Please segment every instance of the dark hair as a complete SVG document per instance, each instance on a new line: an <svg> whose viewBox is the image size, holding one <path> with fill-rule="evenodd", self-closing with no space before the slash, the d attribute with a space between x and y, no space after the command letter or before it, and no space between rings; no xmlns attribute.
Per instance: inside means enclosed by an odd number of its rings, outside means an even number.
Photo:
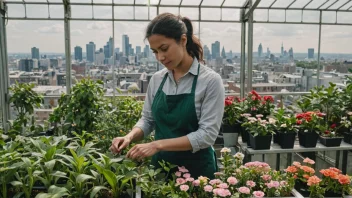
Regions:
<svg viewBox="0 0 352 198"><path fill-rule="evenodd" d="M152 35L157 34L162 35L168 38L172 38L179 42L183 33L187 35L187 42L186 47L188 54L192 56L192 57L196 57L199 61L203 61L203 49L201 45L200 41L193 33L193 28L192 23L190 19L186 17L177 16L173 14L169 13L163 13L154 18L148 25L146 32L146 40Z"/></svg>

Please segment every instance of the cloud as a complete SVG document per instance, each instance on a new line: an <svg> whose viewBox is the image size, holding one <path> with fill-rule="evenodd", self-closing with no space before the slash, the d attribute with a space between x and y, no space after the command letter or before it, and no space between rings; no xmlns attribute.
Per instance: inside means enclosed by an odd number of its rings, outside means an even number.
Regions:
<svg viewBox="0 0 352 198"><path fill-rule="evenodd" d="M39 33L50 34L63 33L64 31L64 26L61 24L54 24L56 25L48 26L41 27L34 31L35 32Z"/></svg>
<svg viewBox="0 0 352 198"><path fill-rule="evenodd" d="M78 36L83 35L83 31L79 29L74 29L76 30L72 30L71 33L72 36Z"/></svg>
<svg viewBox="0 0 352 198"><path fill-rule="evenodd" d="M87 25L87 29L94 30L101 30L108 29L109 27L109 26L107 23L103 22L94 22L92 23L91 23Z"/></svg>

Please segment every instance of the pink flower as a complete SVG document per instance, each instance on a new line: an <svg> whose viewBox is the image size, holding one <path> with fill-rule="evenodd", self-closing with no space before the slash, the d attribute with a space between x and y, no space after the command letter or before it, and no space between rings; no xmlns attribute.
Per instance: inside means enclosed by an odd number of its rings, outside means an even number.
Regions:
<svg viewBox="0 0 352 198"><path fill-rule="evenodd" d="M248 186L252 188L253 187L255 187L256 183L255 182L250 180L251 181L247 181L246 184Z"/></svg>
<svg viewBox="0 0 352 198"><path fill-rule="evenodd" d="M213 188L211 185L207 185L204 187L204 191L208 192L212 192Z"/></svg>
<svg viewBox="0 0 352 198"><path fill-rule="evenodd" d="M225 189L229 187L227 184L228 183L222 183L216 186L219 188Z"/></svg>
<svg viewBox="0 0 352 198"><path fill-rule="evenodd" d="M306 158L302 161L305 163L311 164L311 165L315 164L315 161L310 159L311 158Z"/></svg>
<svg viewBox="0 0 352 198"><path fill-rule="evenodd" d="M231 192L227 189L226 189L217 188L213 190L214 195L217 196L223 197L230 196L231 196Z"/></svg>
<svg viewBox="0 0 352 198"><path fill-rule="evenodd" d="M180 188L181 191L187 191L189 188L189 186L187 185L181 185Z"/></svg>
<svg viewBox="0 0 352 198"><path fill-rule="evenodd" d="M185 179L187 180L185 181L189 182L193 182L194 180L194 178L190 177Z"/></svg>
<svg viewBox="0 0 352 198"><path fill-rule="evenodd" d="M270 183L266 183L266 184L269 189L272 188L277 188L275 189L279 188L280 184L278 181L271 181Z"/></svg>
<svg viewBox="0 0 352 198"><path fill-rule="evenodd" d="M301 168L301 163L299 162L295 162L297 161L293 162L293 165L299 168L300 166Z"/></svg>
<svg viewBox="0 0 352 198"><path fill-rule="evenodd" d="M237 190L241 193L246 194L250 194L250 189L247 187L241 187Z"/></svg>
<svg viewBox="0 0 352 198"><path fill-rule="evenodd" d="M268 181L271 180L271 176L269 175L264 175L262 176L261 176L264 181Z"/></svg>
<svg viewBox="0 0 352 198"><path fill-rule="evenodd" d="M191 175L188 173L186 173L182 176L185 178L190 178Z"/></svg>
<svg viewBox="0 0 352 198"><path fill-rule="evenodd" d="M285 187L287 184L287 182L285 181L281 181L280 184L280 186Z"/></svg>
<svg viewBox="0 0 352 198"><path fill-rule="evenodd" d="M264 197L265 193L264 195L264 192L260 191L255 191L254 190L253 195L255 198L260 198Z"/></svg>
<svg viewBox="0 0 352 198"><path fill-rule="evenodd" d="M183 173L185 173L189 172L183 165L182 167L178 167L179 171Z"/></svg>
<svg viewBox="0 0 352 198"><path fill-rule="evenodd" d="M236 178L234 177L229 177L227 180L227 182L231 185L236 185L238 182Z"/></svg>
<svg viewBox="0 0 352 198"><path fill-rule="evenodd" d="M183 178L177 178L176 181L177 184L175 185L180 185L186 183L186 180Z"/></svg>
<svg viewBox="0 0 352 198"><path fill-rule="evenodd" d="M199 186L200 184L200 180L194 180L192 183L193 186Z"/></svg>
<svg viewBox="0 0 352 198"><path fill-rule="evenodd" d="M178 177L182 177L181 176L182 173L178 171L174 174Z"/></svg>
<svg viewBox="0 0 352 198"><path fill-rule="evenodd" d="M220 176L224 174L221 172L215 172L214 175L216 176Z"/></svg>
<svg viewBox="0 0 352 198"><path fill-rule="evenodd" d="M211 180L208 182L212 185L219 184L223 182L219 179L214 179L212 180Z"/></svg>

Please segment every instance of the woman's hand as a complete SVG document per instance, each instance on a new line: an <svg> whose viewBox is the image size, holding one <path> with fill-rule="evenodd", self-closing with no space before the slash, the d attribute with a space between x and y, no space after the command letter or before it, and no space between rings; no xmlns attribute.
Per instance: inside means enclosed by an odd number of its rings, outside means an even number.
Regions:
<svg viewBox="0 0 352 198"><path fill-rule="evenodd" d="M114 153L119 153L131 143L131 139L129 137L125 136L124 137L120 137L114 138L112 142L112 147L111 145L110 150Z"/></svg>
<svg viewBox="0 0 352 198"><path fill-rule="evenodd" d="M140 160L144 158L152 156L158 152L159 152L159 150L156 142L153 142L149 143L135 145L133 148L132 147L129 151L126 156L127 158Z"/></svg>

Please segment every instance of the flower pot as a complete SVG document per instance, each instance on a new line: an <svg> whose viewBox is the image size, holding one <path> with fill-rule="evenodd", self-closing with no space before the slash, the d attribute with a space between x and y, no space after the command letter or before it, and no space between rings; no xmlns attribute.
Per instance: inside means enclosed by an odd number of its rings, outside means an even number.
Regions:
<svg viewBox="0 0 352 198"><path fill-rule="evenodd" d="M316 147L317 141L319 136L315 131L311 132L309 132L299 131L298 135L299 139L299 144L304 147L308 148L312 148Z"/></svg>
<svg viewBox="0 0 352 198"><path fill-rule="evenodd" d="M324 197L331 197L329 198L334 197L343 197L341 193L336 193L332 191L325 191Z"/></svg>
<svg viewBox="0 0 352 198"><path fill-rule="evenodd" d="M327 147L336 147L340 146L341 142L343 138L341 137L335 137L331 138L329 137L325 137L319 136L319 139L320 143Z"/></svg>
<svg viewBox="0 0 352 198"><path fill-rule="evenodd" d="M294 145L296 137L296 132L289 132L285 133L281 133L279 137L279 145L282 147L280 148L289 149L294 147Z"/></svg>
<svg viewBox="0 0 352 198"><path fill-rule="evenodd" d="M236 145L238 141L238 137L239 133L223 133L224 147L232 147Z"/></svg>
<svg viewBox="0 0 352 198"><path fill-rule="evenodd" d="M345 134L344 132L344 142L349 143L347 144L352 144L352 133L350 133L346 132Z"/></svg>
<svg viewBox="0 0 352 198"><path fill-rule="evenodd" d="M249 137L249 133L247 132L245 128L242 127L241 130L242 143L243 141L244 143L248 141Z"/></svg>
<svg viewBox="0 0 352 198"><path fill-rule="evenodd" d="M274 135L273 136L273 142L279 144L280 144L280 139L279 141L280 137L280 132L276 130Z"/></svg>
<svg viewBox="0 0 352 198"><path fill-rule="evenodd" d="M229 124L222 124L222 133L240 133L241 127L242 126L238 123L236 123L231 125Z"/></svg>
<svg viewBox="0 0 352 198"><path fill-rule="evenodd" d="M272 137L272 135L260 136L255 136L255 137L251 134L249 135L251 147L255 150L261 150L270 149Z"/></svg>
<svg viewBox="0 0 352 198"><path fill-rule="evenodd" d="M309 187L307 184L308 183L303 182L300 180L295 180L295 183L294 188L304 197L309 197L310 194Z"/></svg>

